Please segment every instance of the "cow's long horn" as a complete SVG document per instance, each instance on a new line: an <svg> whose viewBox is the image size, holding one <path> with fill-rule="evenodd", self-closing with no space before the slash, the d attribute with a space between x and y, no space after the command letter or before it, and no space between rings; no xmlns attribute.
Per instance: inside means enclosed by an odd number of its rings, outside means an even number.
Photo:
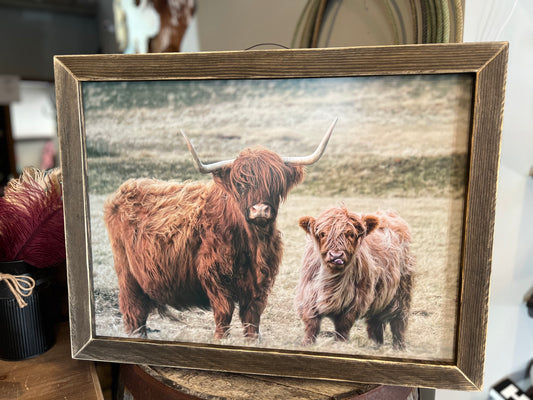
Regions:
<svg viewBox="0 0 533 400"><path fill-rule="evenodd" d="M198 155L194 147L182 129L181 133L185 140L188 148L192 156L195 167L198 172L205 174L214 172L224 167L233 163L234 159L221 161L209 164L203 164L200 160Z"/></svg>
<svg viewBox="0 0 533 400"><path fill-rule="evenodd" d="M330 126L314 153L310 155L301 157L283 157L282 160L286 163L296 164L303 165L310 165L316 162L320 159L324 152L338 119L337 117Z"/></svg>

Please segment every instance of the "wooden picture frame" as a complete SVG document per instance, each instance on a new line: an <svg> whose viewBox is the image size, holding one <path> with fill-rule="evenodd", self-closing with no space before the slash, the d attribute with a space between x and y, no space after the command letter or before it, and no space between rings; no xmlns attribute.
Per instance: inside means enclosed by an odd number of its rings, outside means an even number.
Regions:
<svg viewBox="0 0 533 400"><path fill-rule="evenodd" d="M74 358L246 373L478 391L482 387L496 189L508 49L506 42L371 47L161 54L58 56L54 58L64 200L72 353ZM417 122L416 115L433 115L446 109L447 127L443 136L448 144L463 148L459 161L446 153L446 171L431 154L432 167L445 176L443 235L436 229L430 238L420 231L427 223L413 222L413 246L442 240L444 254L427 256L422 250L415 254L418 263L428 268L435 263L456 271L454 286L440 290L452 293L449 322L435 322L435 331L448 333L444 354L420 356L408 351L395 352L387 342L380 348L364 345L367 350L359 350L355 341L342 348L326 332L318 339L326 347L302 346L291 338L290 345L268 343L268 327L259 341L195 340L186 336L169 339L156 329L148 332L148 340L99 329L101 291L95 287L96 280L112 276L98 271L97 241L108 236L96 229L101 217L94 184L98 179L113 180L113 191L127 177L143 176L143 166L119 164L135 159L133 147L142 142L139 153L150 159L158 158L154 142L161 139L163 148L172 145L174 153L194 165L178 129L183 128L195 143L215 139L215 147L199 157L214 160L219 157L235 156L234 151L249 144L278 145L279 152L308 135L320 138L335 116L339 119L322 160L307 168L309 179L300 184L305 191L294 195L300 204L279 206L295 209L298 217L314 211L303 206L323 191L321 170L329 165L332 172L350 147L355 116L335 107L342 91L351 94L357 86L370 95L357 115L368 115L376 104L387 112L372 115L372 124L361 127L381 127L380 137L388 131L402 156L388 155L389 164L384 163L376 133L360 131L361 138L370 138L368 150L362 149L349 163L371 162L361 177L339 183L340 187L359 192L377 170L396 171L391 181L376 177L375 184L389 186L407 173L400 166L415 158L419 168L412 178L423 183L425 168L414 150L395 142L414 134L421 149L440 129L436 121ZM265 108L255 90L276 90L277 82L299 82L299 90L288 92L314 105L321 101L322 107L298 113L281 94L269 103L293 125L280 128L269 114L249 117L249 124L229 119L237 107L246 113L245 104L220 102L228 114L208 114L217 106L201 107L219 91L232 99L241 99L242 84L259 100L257 111ZM424 279L432 271L416 271L408 332L417 328L417 319L430 321L432 313L416 305L419 298L427 297ZM297 216L291 217L298 243L285 234L285 247L299 254L293 270L299 270L305 233L299 229ZM376 194L367 189L368 202L346 200L348 209L365 203L364 209L403 205ZM415 193L405 205L406 214L432 199L430 186L416 189L406 184ZM415 92L419 103L408 104L403 97L392 97L385 107L386 88L403 87L398 93ZM145 173L164 180L180 169L179 161ZM157 114L150 114L156 107L139 94L147 92L156 93L163 107ZM194 111L176 100L177 93L196 98ZM394 126L394 115L408 115L406 109L417 110L404 125ZM304 92L318 82L329 86L329 98L321 92ZM119 103L122 114L115 121L104 116ZM280 133L268 138L263 125L276 126ZM113 159L100 170L102 157L111 157L124 152L119 161ZM298 153L313 151L316 141L305 147L293 146ZM144 129L166 130L165 136L139 132ZM344 204L342 198L334 197L313 210L322 209L333 201ZM307 116L306 133L293 133ZM216 141L237 142L236 147L227 149ZM189 168L179 178L197 179ZM365 152L374 149L377 159L365 158ZM286 281L278 276L273 290ZM266 310L260 326L268 326ZM212 325L207 327L212 335L213 315L208 313ZM351 103L347 111L359 105ZM113 265L107 255L104 262ZM435 332L423 332L429 338Z"/></svg>

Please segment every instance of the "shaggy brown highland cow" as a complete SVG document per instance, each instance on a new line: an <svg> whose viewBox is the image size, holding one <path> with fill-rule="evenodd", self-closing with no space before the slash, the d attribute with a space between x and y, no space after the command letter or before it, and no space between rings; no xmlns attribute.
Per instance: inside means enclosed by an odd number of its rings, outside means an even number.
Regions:
<svg viewBox="0 0 533 400"><path fill-rule="evenodd" d="M299 221L300 227L307 232L309 240L306 244L300 278L297 288L295 302L299 315L305 326L304 344L314 343L319 332L322 318L329 317L334 321L337 340L348 340L350 330L357 319L366 319L368 336L380 346L383 342L385 323L390 323L394 349L405 349L405 336L411 300L411 293L413 282L414 258L410 251L411 234L408 225L398 214L391 212L379 212L369 215L351 213L345 208L331 208L316 218L303 216Z"/></svg>
<svg viewBox="0 0 533 400"><path fill-rule="evenodd" d="M119 284L119 304L127 331L146 337L146 319L155 308L164 314L168 305L180 310L192 307L212 308L215 322L215 338L221 339L226 335L237 303L246 338L256 338L259 332L260 317L264 310L282 258L282 240L275 222L279 205L293 187L302 181L304 165L313 164L322 156L334 127L334 121L315 152L308 157L281 157L265 148L245 149L236 159L204 165L184 133L196 167L201 173L213 173L213 181L207 183L195 182L178 183L147 179L128 180L108 199L104 207L104 216L114 256L114 264Z"/></svg>

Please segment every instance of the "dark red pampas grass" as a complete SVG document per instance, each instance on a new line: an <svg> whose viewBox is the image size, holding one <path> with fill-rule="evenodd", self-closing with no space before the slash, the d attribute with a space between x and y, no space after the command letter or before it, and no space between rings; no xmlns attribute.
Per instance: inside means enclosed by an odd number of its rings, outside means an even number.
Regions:
<svg viewBox="0 0 533 400"><path fill-rule="evenodd" d="M56 169L46 173L34 168L26 168L19 180L11 180L5 190L4 196L0 198L0 261L13 261L22 260L38 268L57 265L65 260L65 243L60 169Z"/></svg>

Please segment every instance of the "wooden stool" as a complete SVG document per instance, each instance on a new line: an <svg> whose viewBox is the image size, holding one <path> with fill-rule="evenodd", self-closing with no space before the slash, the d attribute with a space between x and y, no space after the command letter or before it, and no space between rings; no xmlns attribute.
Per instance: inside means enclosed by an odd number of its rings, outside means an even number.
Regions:
<svg viewBox="0 0 533 400"><path fill-rule="evenodd" d="M285 378L203 371L124 364L120 366L120 372L118 394L118 400L132 400L168 399L191 400L236 400L240 399L269 400L277 399L290 400L302 399L317 400L349 399L368 400L418 400L418 391L414 388L350 383L291 378Z"/></svg>

